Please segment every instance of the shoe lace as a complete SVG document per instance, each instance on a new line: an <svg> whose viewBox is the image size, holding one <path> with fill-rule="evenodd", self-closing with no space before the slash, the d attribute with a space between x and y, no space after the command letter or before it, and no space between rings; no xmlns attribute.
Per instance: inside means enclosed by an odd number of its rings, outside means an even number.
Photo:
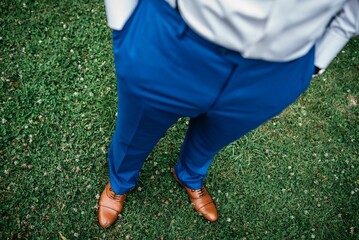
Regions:
<svg viewBox="0 0 359 240"><path fill-rule="evenodd" d="M194 192L198 192L197 193L200 198L204 196L206 193L206 191L204 187L200 188L202 189L192 190L190 191Z"/></svg>
<svg viewBox="0 0 359 240"><path fill-rule="evenodd" d="M122 195L115 194L113 190L111 189L113 188L110 188L110 192L109 197L113 199L113 200L120 201L121 201L122 197Z"/></svg>

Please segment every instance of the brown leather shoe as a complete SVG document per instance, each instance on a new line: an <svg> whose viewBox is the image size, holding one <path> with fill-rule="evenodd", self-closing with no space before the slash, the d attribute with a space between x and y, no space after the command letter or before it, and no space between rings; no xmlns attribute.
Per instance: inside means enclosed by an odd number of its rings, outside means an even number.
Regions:
<svg viewBox="0 0 359 240"><path fill-rule="evenodd" d="M98 220L101 227L106 228L110 227L116 220L118 216L122 211L126 197L126 194L120 195L115 194L111 188L110 183L108 183L103 191L99 200L98 209Z"/></svg>
<svg viewBox="0 0 359 240"><path fill-rule="evenodd" d="M217 220L218 216L216 208L210 195L207 191L204 186L201 189L195 190L188 188L181 183L176 174L173 168L171 168L171 171L173 176L177 181L186 191L192 204L193 205L195 210L203 215L205 219L206 219L211 222L215 222Z"/></svg>

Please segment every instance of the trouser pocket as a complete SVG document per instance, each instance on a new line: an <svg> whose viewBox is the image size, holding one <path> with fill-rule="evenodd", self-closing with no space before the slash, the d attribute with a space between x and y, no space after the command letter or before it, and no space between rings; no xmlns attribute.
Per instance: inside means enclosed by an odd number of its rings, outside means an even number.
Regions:
<svg viewBox="0 0 359 240"><path fill-rule="evenodd" d="M112 37L114 49L118 48L121 44L122 43L125 36L132 24L131 24L136 16L138 12L138 8L139 9L142 2L142 0L139 0L137 5L129 17L126 21L122 29L121 30L117 30L113 29L112 32Z"/></svg>

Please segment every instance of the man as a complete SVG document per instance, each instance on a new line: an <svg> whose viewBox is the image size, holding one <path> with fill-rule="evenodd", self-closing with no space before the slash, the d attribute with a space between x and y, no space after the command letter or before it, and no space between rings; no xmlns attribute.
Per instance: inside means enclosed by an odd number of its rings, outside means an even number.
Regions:
<svg viewBox="0 0 359 240"><path fill-rule="evenodd" d="M314 73L324 70L352 36L359 32L359 0L323 0L319 1L279 0L234 0L180 0L176 1L154 0L106 0L106 7L109 26L113 29L113 47L117 80L118 98L118 115L115 130L109 152L109 163L110 181L106 186L100 197L98 215L100 225L105 228L112 225L123 208L127 193L137 182L142 164L152 149L165 132L179 117L188 116L191 120L176 166L172 170L173 177L183 186L195 208L206 219L213 222L218 218L216 208L209 194L202 184L214 155L224 147L279 113L296 99L307 87Z"/></svg>

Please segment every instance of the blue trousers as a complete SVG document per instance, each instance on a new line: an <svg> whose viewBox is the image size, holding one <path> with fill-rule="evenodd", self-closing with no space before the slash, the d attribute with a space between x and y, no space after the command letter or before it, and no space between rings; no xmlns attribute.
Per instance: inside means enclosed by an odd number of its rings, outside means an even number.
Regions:
<svg viewBox="0 0 359 240"><path fill-rule="evenodd" d="M304 56L289 62L273 62L243 58L240 53L226 49L204 39L189 28L176 10L162 0L141 0L122 30L113 32L113 47L117 80L118 100L118 113L115 130L109 152L109 167L111 188L118 194L122 194L134 187L138 180L140 170L146 158L158 141L170 126L183 116L190 117L190 124L175 167L175 172L184 185L192 189L199 189L213 158L223 147L236 140L269 119L280 113L283 109L296 100L309 84L314 70L314 48Z"/></svg>

